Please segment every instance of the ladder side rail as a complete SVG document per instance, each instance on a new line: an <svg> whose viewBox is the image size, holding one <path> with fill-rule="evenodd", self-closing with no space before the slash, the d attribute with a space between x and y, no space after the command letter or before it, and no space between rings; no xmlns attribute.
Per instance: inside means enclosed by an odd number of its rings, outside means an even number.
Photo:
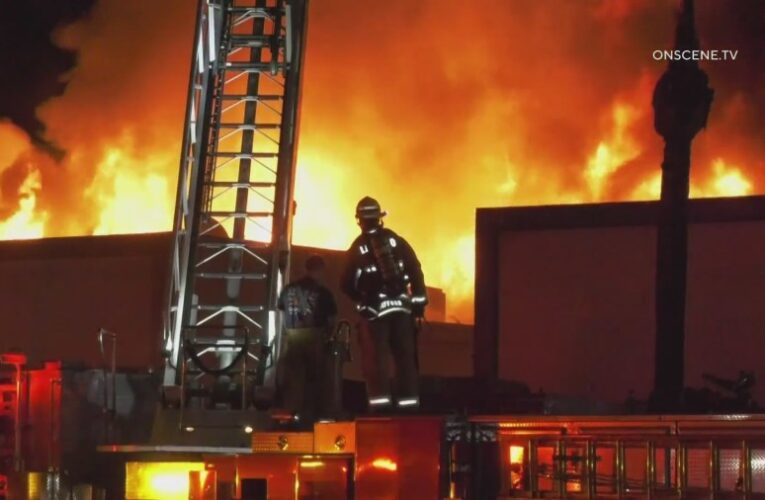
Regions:
<svg viewBox="0 0 765 500"><path fill-rule="evenodd" d="M258 382L269 387L275 385L275 376L277 360L281 349L281 340L277 332L281 331L280 317L277 313L277 300L283 286L289 280L292 221L294 209L294 183L298 145L300 118L300 102L307 30L307 18L308 0L286 0L285 9L285 19L286 39L284 51L285 82L281 124L279 136L279 147L272 227L270 268L268 286L267 322L262 336L261 345L270 350L274 367L266 374L266 363L261 363L258 375Z"/></svg>
<svg viewBox="0 0 765 500"><path fill-rule="evenodd" d="M194 278L196 251L196 244L200 230L201 212L197 205L203 200L205 168L207 164L211 126L210 119L212 98L215 87L215 70L214 59L209 52L210 43L207 38L210 34L208 28L207 16L204 15L198 26L200 34L197 40L196 62L197 72L194 90L194 100L198 119L195 122L196 134L192 136L192 154L190 159L188 195L188 214L186 230L181 251L180 266L181 274L173 327L173 367L165 374L165 385L173 385L177 383L176 367L178 366L179 356L184 355L180 351L180 342L184 325L189 324L192 308L192 298L194 294ZM208 4L208 16L214 6Z"/></svg>
<svg viewBox="0 0 765 500"><path fill-rule="evenodd" d="M178 340L175 335L175 319L181 286L181 258L186 237L188 212L188 183L190 159L189 154L191 149L193 122L195 118L195 86L197 82L197 62L198 46L201 35L200 25L204 18L203 10L206 0L198 0L188 84L188 90L184 116L184 121L179 169L176 191L176 201L173 222L172 245L170 261L170 278L167 284L165 308L163 322L164 330L162 352L166 358L165 379L163 384L168 385L175 381L174 371L177 361L177 351L175 347Z"/></svg>

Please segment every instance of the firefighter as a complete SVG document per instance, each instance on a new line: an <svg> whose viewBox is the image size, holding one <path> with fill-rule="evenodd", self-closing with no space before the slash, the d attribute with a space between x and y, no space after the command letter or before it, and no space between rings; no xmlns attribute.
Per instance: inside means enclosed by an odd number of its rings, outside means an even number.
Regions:
<svg viewBox="0 0 765 500"><path fill-rule="evenodd" d="M284 321L285 350L280 363L280 383L284 406L301 422L307 424L320 417L328 417L338 409L332 407L337 398L331 393L335 384L329 378L332 372L333 357L330 344L337 308L333 293L322 284L325 267L324 259L314 254L305 263L306 276L286 286L279 297L278 306L283 313Z"/></svg>
<svg viewBox="0 0 765 500"><path fill-rule="evenodd" d="M362 356L362 368L366 382L368 403L371 411L389 411L394 404L388 371L388 349L392 354L396 371L396 408L401 409L413 409L419 407L419 398L416 335L416 322L423 317L427 302L426 289L420 263L407 241L383 225L382 219L386 214L375 199L366 196L357 205L356 216L361 232L347 252L346 266L341 279L341 288L357 305L357 309L361 316L359 327L359 339Z"/></svg>

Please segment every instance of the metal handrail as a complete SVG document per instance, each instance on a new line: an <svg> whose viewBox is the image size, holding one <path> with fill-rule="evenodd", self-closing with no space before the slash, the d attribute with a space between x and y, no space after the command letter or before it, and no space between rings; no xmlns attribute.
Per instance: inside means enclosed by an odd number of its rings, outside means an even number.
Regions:
<svg viewBox="0 0 765 500"><path fill-rule="evenodd" d="M117 334L101 328L98 334L98 340L102 358L106 363L106 356L104 348L104 338L109 337L112 341L111 360L110 364L111 382L111 404L108 392L107 379L107 372L105 367L104 370L104 411L113 419L116 415L116 360L117 338Z"/></svg>
<svg viewBox="0 0 765 500"><path fill-rule="evenodd" d="M485 425L495 441L525 448L522 471L524 478L520 489L505 490L502 494L514 497L533 497L544 496L588 498L622 498L625 494L650 498L672 492L676 495L701 494L715 497L721 494L749 495L753 493L753 449L765 450L765 418L761 415L743 415L691 416L673 415L667 416L592 417L537 416L531 417L474 416L468 419L469 425ZM737 470L736 476L721 476L723 465L722 450ZM539 463L539 450L544 448L554 455ZM638 455L627 455L636 449L644 450ZM541 491L539 481L549 482ZM694 455L703 449L705 458Z"/></svg>
<svg viewBox="0 0 765 500"><path fill-rule="evenodd" d="M61 391L62 383L62 379L53 377L50 381L50 439L48 449L48 462L49 470L56 470L59 464L57 459L58 453L58 447L60 443L60 429L58 420L61 416L56 412L57 407L60 411L60 398L56 398L57 388Z"/></svg>
<svg viewBox="0 0 765 500"><path fill-rule="evenodd" d="M697 438L689 440L681 436L669 436L661 438L651 434L640 436L630 435L628 441L603 440L599 437L565 436L543 436L540 440L523 436L529 457L536 457L538 447L553 447L555 451L552 464L528 463L529 487L514 492L514 496L535 496L545 492L538 489L539 478L552 480L558 495L591 498L622 495L628 490L643 491L648 498L657 492L675 490L681 497L690 491L705 491L713 495L721 492L720 477L719 440L707 435L703 442ZM689 450L703 448L704 443L709 450L710 458L708 467L709 479L706 487L690 487L689 482ZM751 447L756 442L765 443L759 435L752 439L740 439L741 458L739 467L741 487L735 492L746 494L752 493L752 476ZM626 468L624 462L624 450L639 442L646 448L645 481L626 477ZM665 466L676 471L676 475L672 483L656 482L656 452L660 449L675 450L673 463L665 460ZM599 473L596 465L599 459L597 455L598 443L615 448L614 474ZM577 471L567 470L571 458L564 453L572 445L585 450L585 454L575 457L579 460ZM597 486L614 485L615 494L606 494L597 491ZM580 485L577 492L567 491L571 483ZM724 438L722 442L730 442Z"/></svg>

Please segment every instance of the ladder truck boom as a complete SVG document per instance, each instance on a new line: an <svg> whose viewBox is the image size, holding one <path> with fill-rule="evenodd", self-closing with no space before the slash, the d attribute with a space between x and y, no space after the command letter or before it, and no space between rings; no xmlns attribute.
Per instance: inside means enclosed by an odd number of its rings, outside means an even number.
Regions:
<svg viewBox="0 0 765 500"><path fill-rule="evenodd" d="M202 406L225 409L249 407L255 389L272 386L279 347L277 301L282 286L288 278L302 69L305 49L307 0L199 0L184 127L173 232L172 260L165 315L163 397L166 405L182 407L197 398ZM242 397L231 405L221 393Z"/></svg>

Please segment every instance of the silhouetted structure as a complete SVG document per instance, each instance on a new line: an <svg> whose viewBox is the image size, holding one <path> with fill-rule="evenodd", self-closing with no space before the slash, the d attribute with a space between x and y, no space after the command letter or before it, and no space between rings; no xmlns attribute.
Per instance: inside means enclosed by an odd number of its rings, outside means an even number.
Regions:
<svg viewBox="0 0 765 500"><path fill-rule="evenodd" d="M658 227L656 285L656 356L654 390L655 402L665 410L676 403L683 388L686 279L687 257L687 214L691 145L693 138L706 124L713 95L706 73L699 68L697 61L673 60L657 83L653 98L656 131L665 139L665 145ZM694 0L684 0L683 7L677 26L675 48L679 50L698 50L699 43L694 24Z"/></svg>

